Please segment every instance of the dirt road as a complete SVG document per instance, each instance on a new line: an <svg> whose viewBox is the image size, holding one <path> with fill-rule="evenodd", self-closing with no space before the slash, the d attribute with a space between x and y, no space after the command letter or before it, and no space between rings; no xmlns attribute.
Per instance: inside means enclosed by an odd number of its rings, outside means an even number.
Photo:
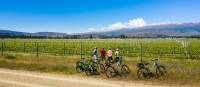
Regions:
<svg viewBox="0 0 200 87"><path fill-rule="evenodd" d="M96 79L94 78L89 78L81 77L83 78L76 76L71 76L50 74L35 72L26 71L16 70L0 69L0 87L170 87L168 86L163 86L147 85L139 83L129 82L113 81Z"/></svg>

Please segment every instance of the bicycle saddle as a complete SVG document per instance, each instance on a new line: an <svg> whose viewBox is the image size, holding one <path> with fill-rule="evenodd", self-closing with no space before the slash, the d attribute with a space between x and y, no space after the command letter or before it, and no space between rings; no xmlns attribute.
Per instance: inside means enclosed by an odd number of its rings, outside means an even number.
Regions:
<svg viewBox="0 0 200 87"><path fill-rule="evenodd" d="M158 59L152 59L152 61L158 61Z"/></svg>
<svg viewBox="0 0 200 87"><path fill-rule="evenodd" d="M145 65L146 65L150 64L147 62L142 63Z"/></svg>
<svg viewBox="0 0 200 87"><path fill-rule="evenodd" d="M144 66L143 63L137 63L137 67L143 67Z"/></svg>
<svg viewBox="0 0 200 87"><path fill-rule="evenodd" d="M143 66L150 64L147 62L143 62L141 63L137 63L137 66L140 67L145 67Z"/></svg>

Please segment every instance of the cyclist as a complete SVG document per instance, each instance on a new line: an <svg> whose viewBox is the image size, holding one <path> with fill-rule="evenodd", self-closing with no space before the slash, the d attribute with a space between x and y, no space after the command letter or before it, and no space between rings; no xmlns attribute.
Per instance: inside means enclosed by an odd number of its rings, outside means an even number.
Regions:
<svg viewBox="0 0 200 87"><path fill-rule="evenodd" d="M111 63L113 59L112 56L112 50L109 48L107 52L108 60L109 63Z"/></svg>
<svg viewBox="0 0 200 87"><path fill-rule="evenodd" d="M93 61L96 62L98 61L98 53L97 48L96 46L93 50Z"/></svg>
<svg viewBox="0 0 200 87"><path fill-rule="evenodd" d="M117 64L118 65L120 65L121 61L120 60L119 51L118 47L115 52L115 58L116 56L115 61Z"/></svg>
<svg viewBox="0 0 200 87"><path fill-rule="evenodd" d="M117 48L115 52L116 59L117 58L119 58L119 49Z"/></svg>
<svg viewBox="0 0 200 87"><path fill-rule="evenodd" d="M102 62L103 61L105 60L106 52L104 48L102 48L100 50Z"/></svg>

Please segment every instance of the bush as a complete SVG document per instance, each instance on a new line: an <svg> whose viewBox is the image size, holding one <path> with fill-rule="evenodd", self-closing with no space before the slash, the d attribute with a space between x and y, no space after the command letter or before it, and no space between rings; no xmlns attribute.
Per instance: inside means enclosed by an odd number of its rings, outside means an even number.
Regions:
<svg viewBox="0 0 200 87"><path fill-rule="evenodd" d="M8 59L15 59L17 57L14 55L7 54L6 56L5 54L5 58Z"/></svg>

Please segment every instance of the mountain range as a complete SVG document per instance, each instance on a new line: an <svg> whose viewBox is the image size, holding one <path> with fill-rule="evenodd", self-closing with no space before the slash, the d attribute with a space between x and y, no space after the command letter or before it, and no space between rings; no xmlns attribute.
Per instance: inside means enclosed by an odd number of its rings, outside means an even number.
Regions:
<svg viewBox="0 0 200 87"><path fill-rule="evenodd" d="M87 37L91 36L92 35L97 36L95 37L102 36L118 36L123 35L129 37L134 37L138 36L151 37L168 36L195 36L195 35L199 36L200 34L200 22L192 23L194 22L189 22L187 23L175 23L157 24L147 25L147 26L135 28L127 28L115 30L110 31L92 32L83 33L75 34L70 34L73 35L83 35ZM41 36L54 37L58 37L69 36L69 35L65 33L51 32L38 32L34 33L22 32L6 30L1 30L0 28L0 35L11 35L16 36L14 35L35 36Z"/></svg>
<svg viewBox="0 0 200 87"><path fill-rule="evenodd" d="M22 32L7 30L0 30L0 35L4 35L17 36L41 36L54 37L62 37L68 35L65 33L51 32L38 32L34 33Z"/></svg>
<svg viewBox="0 0 200 87"><path fill-rule="evenodd" d="M142 27L135 28L121 29L111 31L103 32L89 32L92 34L110 35L121 35L132 36L145 35L143 36L148 35L156 35L161 36L159 35L163 36L161 35L168 36L189 36L200 35L200 23L168 23L166 24L161 24L149 25Z"/></svg>

